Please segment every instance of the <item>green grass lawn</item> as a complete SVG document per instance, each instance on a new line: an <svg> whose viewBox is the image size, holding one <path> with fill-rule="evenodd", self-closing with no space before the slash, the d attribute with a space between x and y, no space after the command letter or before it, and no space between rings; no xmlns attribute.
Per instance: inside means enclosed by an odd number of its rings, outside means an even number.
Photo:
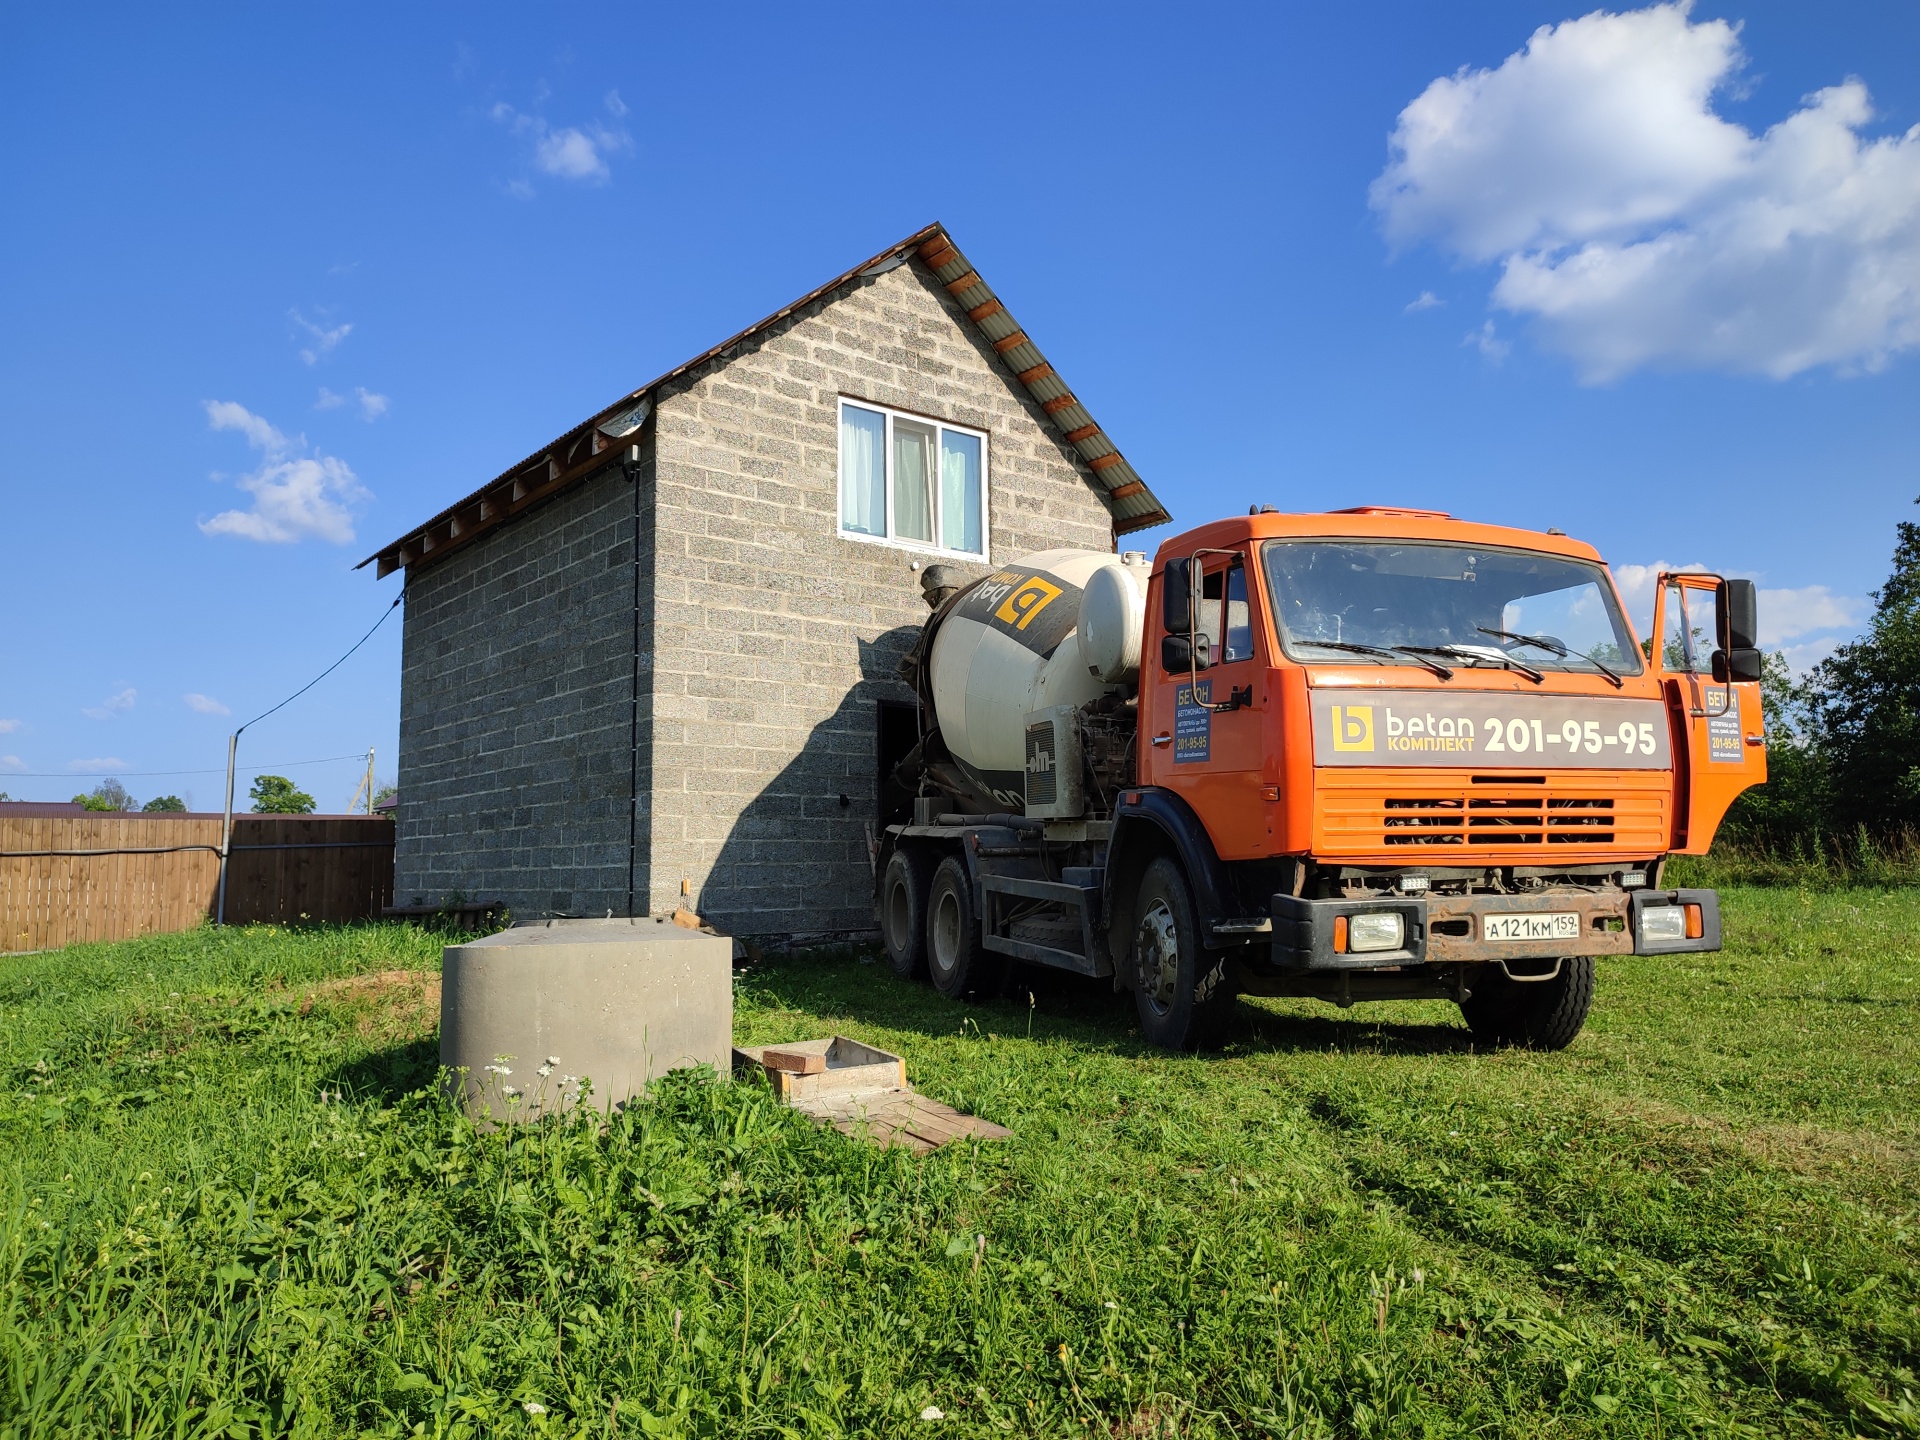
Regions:
<svg viewBox="0 0 1920 1440"><path fill-rule="evenodd" d="M765 962L737 979L737 1039L751 1044L842 1032L904 1053L920 1089L1012 1128L1014 1139L913 1157L815 1129L756 1086L677 1076L618 1119L480 1134L432 1097L439 939L408 928L203 932L0 961L1 1434L83 1434L1171 1435L1919 1434L1920 890L1727 892L1723 955L1605 962L1588 1031L1564 1054L1474 1053L1451 1006L1247 1002L1225 1055L1176 1058L1142 1047L1127 1001L1063 981L985 1008L953 1005L856 956Z"/></svg>

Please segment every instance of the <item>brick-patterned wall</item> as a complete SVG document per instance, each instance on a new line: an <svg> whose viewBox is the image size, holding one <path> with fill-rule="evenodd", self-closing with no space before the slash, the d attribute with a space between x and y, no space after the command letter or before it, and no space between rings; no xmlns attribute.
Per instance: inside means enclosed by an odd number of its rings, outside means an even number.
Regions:
<svg viewBox="0 0 1920 1440"><path fill-rule="evenodd" d="M632 637L633 492L616 465L408 578L404 632L395 903L439 902L452 892L507 901L518 915L626 913L628 891ZM647 893L643 832L636 902ZM642 566L648 554L643 522Z"/></svg>
<svg viewBox="0 0 1920 1440"><path fill-rule="evenodd" d="M926 615L912 563L925 554L840 538L837 526L837 399L845 394L988 431L990 560L998 564L1052 546L1111 549L1111 517L1088 475L943 289L917 261L838 292L752 340L742 353L660 396L656 412L656 637L653 670L650 904L657 912L678 904L684 879L697 909L736 933L778 935L864 934L874 928L866 835L876 819L875 702L912 699L894 669Z"/></svg>

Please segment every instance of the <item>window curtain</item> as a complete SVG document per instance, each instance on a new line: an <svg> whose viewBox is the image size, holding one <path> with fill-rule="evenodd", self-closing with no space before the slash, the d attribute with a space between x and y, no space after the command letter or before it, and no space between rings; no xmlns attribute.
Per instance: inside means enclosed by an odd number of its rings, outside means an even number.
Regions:
<svg viewBox="0 0 1920 1440"><path fill-rule="evenodd" d="M946 548L972 554L983 554L981 487L981 443L980 438L942 429L941 435L942 463L942 531Z"/></svg>
<svg viewBox="0 0 1920 1440"><path fill-rule="evenodd" d="M881 413L843 405L841 409L841 525L844 530L868 535L886 536L884 445L885 417Z"/></svg>
<svg viewBox="0 0 1920 1440"><path fill-rule="evenodd" d="M898 538L932 543L934 539L932 496L934 434L932 428L897 419L894 424L893 462L894 535Z"/></svg>

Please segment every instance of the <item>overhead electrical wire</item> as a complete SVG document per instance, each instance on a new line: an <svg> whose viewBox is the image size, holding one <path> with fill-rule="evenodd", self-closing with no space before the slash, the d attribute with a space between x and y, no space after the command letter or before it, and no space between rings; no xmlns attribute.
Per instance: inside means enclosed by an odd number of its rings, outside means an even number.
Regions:
<svg viewBox="0 0 1920 1440"><path fill-rule="evenodd" d="M56 778L80 780L99 777L130 778L148 778L225 773L224 766L200 769L159 771L104 770L49 772L0 772L15 778ZM239 768L250 773L348 761L363 762L367 757L368 751L356 754L333 757L323 757L290 762L274 762Z"/></svg>

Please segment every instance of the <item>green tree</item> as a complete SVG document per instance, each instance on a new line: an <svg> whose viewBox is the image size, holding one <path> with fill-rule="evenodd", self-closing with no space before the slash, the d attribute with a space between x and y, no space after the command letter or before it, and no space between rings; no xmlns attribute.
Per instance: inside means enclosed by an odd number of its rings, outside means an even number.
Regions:
<svg viewBox="0 0 1920 1440"><path fill-rule="evenodd" d="M187 810L186 804L180 797L172 795L154 797L142 807L142 812L163 812L182 813Z"/></svg>
<svg viewBox="0 0 1920 1440"><path fill-rule="evenodd" d="M1848 834L1860 827L1882 837L1912 828L1920 816L1920 525L1903 521L1898 525L1893 571L1885 585L1873 593L1877 607L1864 636L1822 661L1809 678L1811 703L1826 768L1825 818L1830 829Z"/></svg>
<svg viewBox="0 0 1920 1440"><path fill-rule="evenodd" d="M121 782L116 779L104 779L92 792L73 796L73 803L82 804L89 812L119 812L132 811L138 808L137 803Z"/></svg>
<svg viewBox="0 0 1920 1440"><path fill-rule="evenodd" d="M1768 782L1743 793L1729 812L1725 824L1728 835L1773 851L1792 850L1800 841L1810 845L1817 834L1825 830L1828 805L1826 751L1819 741L1815 690L1807 678L1796 679L1783 653L1763 655L1761 694L1767 739Z"/></svg>
<svg viewBox="0 0 1920 1440"><path fill-rule="evenodd" d="M315 811L316 801L312 796L296 788L288 778L274 775L261 775L256 778L250 789L253 813L307 814Z"/></svg>

